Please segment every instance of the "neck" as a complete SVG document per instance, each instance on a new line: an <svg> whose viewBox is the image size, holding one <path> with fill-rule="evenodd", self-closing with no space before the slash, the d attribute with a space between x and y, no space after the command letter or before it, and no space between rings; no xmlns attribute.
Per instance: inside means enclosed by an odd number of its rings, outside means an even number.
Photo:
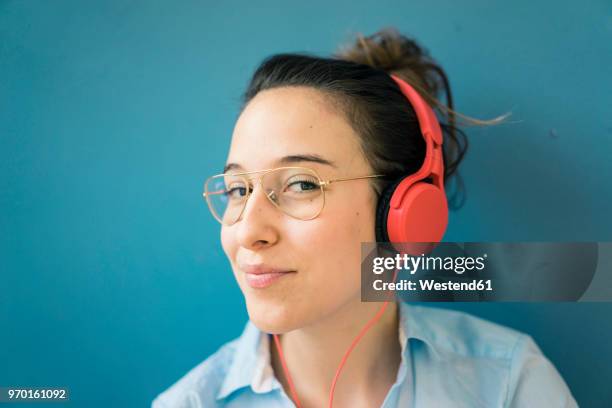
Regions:
<svg viewBox="0 0 612 408"><path fill-rule="evenodd" d="M382 307L382 303L374 302L362 302L358 298L332 315L312 325L292 331L281 336L281 345L290 374L303 408L311 406L327 406L331 384L341 360L357 335ZM398 340L398 307L396 302L390 302L380 319L371 327L354 348L344 366L336 385L333 399L343 406L358 406L353 401L370 402L364 406L380 406L390 386L394 383L401 358L400 353L401 347ZM291 394L274 342L271 342L272 364L277 377L283 386L287 394Z"/></svg>

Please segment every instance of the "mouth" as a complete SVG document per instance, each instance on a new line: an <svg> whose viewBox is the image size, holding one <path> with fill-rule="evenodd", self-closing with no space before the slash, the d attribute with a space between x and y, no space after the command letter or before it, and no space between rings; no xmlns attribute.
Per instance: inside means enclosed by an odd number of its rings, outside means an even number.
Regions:
<svg viewBox="0 0 612 408"><path fill-rule="evenodd" d="M286 276L291 274L293 272L281 272L279 273L255 274L246 273L245 275L247 283L250 287L260 289L265 288L271 285L280 279Z"/></svg>
<svg viewBox="0 0 612 408"><path fill-rule="evenodd" d="M269 267L264 265L246 265L241 268L245 275L246 282L251 288L262 289L270 286L281 279L296 272L297 271Z"/></svg>

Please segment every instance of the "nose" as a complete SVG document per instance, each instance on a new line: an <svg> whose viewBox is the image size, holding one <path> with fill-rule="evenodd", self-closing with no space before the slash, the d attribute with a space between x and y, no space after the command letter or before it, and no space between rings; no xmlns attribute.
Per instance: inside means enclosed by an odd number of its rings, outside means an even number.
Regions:
<svg viewBox="0 0 612 408"><path fill-rule="evenodd" d="M241 216L235 225L237 242L243 247L253 250L272 245L277 242L279 233L276 224L277 220L281 216L279 212L269 199L275 199L275 197L268 198L266 194L274 194L273 191L269 193L265 191L260 182L254 185L253 190L248 198Z"/></svg>

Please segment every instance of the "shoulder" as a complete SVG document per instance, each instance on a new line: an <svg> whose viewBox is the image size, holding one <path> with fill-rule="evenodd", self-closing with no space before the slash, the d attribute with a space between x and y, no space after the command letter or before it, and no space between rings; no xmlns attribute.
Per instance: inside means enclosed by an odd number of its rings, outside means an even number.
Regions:
<svg viewBox="0 0 612 408"><path fill-rule="evenodd" d="M215 397L222 385L238 347L239 337L221 346L216 352L190 370L166 390L157 396L152 403L152 408L182 408L206 406L207 407L215 406ZM202 398L206 398L211 401L203 401Z"/></svg>
<svg viewBox="0 0 612 408"><path fill-rule="evenodd" d="M577 406L566 384L550 360L544 355L531 336L521 332L463 312L439 308L410 305L406 310L408 330L413 329L432 351L431 359L426 363L430 366L423 370L437 370L437 375L444 378L441 381L460 389L467 387L473 389L482 388L481 392L491 404L507 407L533 406L568 407Z"/></svg>
<svg viewBox="0 0 612 408"><path fill-rule="evenodd" d="M530 336L523 335L518 341L513 353L509 376L509 382L507 398L507 406L511 407L534 406L568 407L578 407L567 385L551 361L543 354L538 346Z"/></svg>

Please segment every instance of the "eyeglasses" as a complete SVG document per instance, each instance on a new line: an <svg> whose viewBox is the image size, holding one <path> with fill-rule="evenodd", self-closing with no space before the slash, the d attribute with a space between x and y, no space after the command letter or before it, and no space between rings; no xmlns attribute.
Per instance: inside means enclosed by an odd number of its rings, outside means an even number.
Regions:
<svg viewBox="0 0 612 408"><path fill-rule="evenodd" d="M303 167L281 167L272 169L231 174L227 173L211 176L205 181L203 195L214 218L222 224L229 226L237 222L240 218L246 206L247 201L254 188L250 182L255 179L261 187L269 201L284 213L294 218L305 221L316 218L321 212L325 204L325 188L333 183L370 178L384 177L384 175L370 175L357 177L323 180L314 170ZM251 175L260 175L255 177Z"/></svg>

